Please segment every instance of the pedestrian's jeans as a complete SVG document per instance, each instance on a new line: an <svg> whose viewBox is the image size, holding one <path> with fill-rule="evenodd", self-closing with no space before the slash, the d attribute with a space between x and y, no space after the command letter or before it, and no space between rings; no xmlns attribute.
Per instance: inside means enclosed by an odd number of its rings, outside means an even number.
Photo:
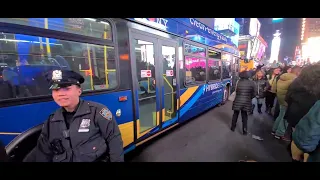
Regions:
<svg viewBox="0 0 320 180"><path fill-rule="evenodd" d="M273 126L272 131L276 133L274 134L281 137L285 135L286 129L288 125L287 121L284 118L284 116L286 112L287 107L282 105L280 105L280 111L279 115L276 120Z"/></svg>
<svg viewBox="0 0 320 180"><path fill-rule="evenodd" d="M257 104L262 104L264 99L265 98L256 98Z"/></svg>

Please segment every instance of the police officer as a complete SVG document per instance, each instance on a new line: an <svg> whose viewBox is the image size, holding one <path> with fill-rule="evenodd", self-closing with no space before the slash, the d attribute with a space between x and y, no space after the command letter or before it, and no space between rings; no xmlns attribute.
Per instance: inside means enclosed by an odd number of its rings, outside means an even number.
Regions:
<svg viewBox="0 0 320 180"><path fill-rule="evenodd" d="M121 137L120 131L114 117L108 108L101 104L89 101L82 100L79 98L82 92L80 85L84 82L84 78L79 74L73 71L65 70L54 70L47 75L53 99L61 107L49 116L48 120L44 123L41 134L38 140L36 148L34 150L34 156L33 161L42 162L94 162L98 161L109 162L123 162L123 143Z"/></svg>

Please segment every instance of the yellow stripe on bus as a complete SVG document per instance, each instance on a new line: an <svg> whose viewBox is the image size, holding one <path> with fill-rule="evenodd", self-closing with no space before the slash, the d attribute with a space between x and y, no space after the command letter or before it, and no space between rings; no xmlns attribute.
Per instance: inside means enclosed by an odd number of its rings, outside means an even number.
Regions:
<svg viewBox="0 0 320 180"><path fill-rule="evenodd" d="M195 87L191 87L186 90L180 97L180 107L182 107L185 102L193 95L198 88L200 86L193 86Z"/></svg>

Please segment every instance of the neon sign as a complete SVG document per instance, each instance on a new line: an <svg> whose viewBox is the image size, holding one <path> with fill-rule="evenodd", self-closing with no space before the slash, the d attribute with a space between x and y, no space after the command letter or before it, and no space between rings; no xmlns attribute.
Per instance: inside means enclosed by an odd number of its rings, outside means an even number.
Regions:
<svg viewBox="0 0 320 180"><path fill-rule="evenodd" d="M226 37L219 34L212 29L205 25L199 22L193 18L189 18L191 25L192 25L203 31L204 31L216 37L217 37L218 41L219 40L227 41L227 38Z"/></svg>

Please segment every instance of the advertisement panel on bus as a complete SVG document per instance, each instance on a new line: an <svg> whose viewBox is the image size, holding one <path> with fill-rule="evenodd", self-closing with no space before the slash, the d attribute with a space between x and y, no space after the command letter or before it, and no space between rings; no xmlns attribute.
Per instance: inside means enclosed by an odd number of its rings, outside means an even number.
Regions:
<svg viewBox="0 0 320 180"><path fill-rule="evenodd" d="M213 29L200 22L194 18L128 18L131 20L145 24L164 31L172 33L185 38L191 40L207 45L211 47L215 47L233 54L238 55L237 45L235 45L231 39L217 32Z"/></svg>

